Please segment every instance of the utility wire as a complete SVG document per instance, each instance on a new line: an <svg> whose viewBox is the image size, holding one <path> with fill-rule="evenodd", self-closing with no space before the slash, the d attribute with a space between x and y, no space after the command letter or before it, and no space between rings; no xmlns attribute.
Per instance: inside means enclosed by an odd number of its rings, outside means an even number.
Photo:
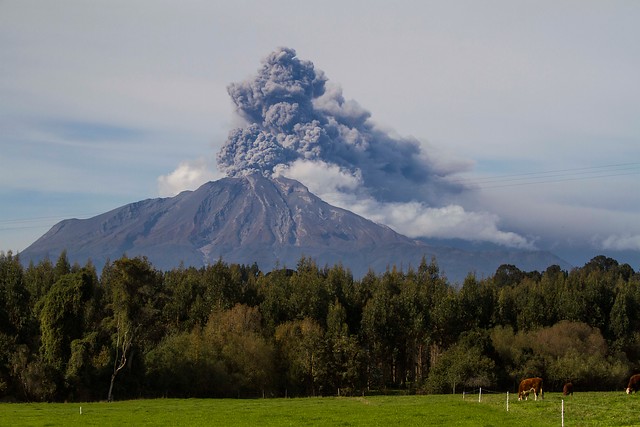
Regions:
<svg viewBox="0 0 640 427"><path fill-rule="evenodd" d="M73 218L84 217L88 218L103 213L102 211L97 213L88 213L77 215L64 215L64 214L53 216L47 216L27 218L19 218L0 220L0 231L42 228L50 228L52 221L58 222L64 219Z"/></svg>
<svg viewBox="0 0 640 427"><path fill-rule="evenodd" d="M551 183L563 182L568 181L574 181L594 179L614 177L633 175L640 175L640 169L636 172L625 173L619 174L614 174L598 175L579 177L569 178L565 178L549 180L535 181L515 183L508 184L490 185L488 186L480 185L479 188L484 189L518 186Z"/></svg>
<svg viewBox="0 0 640 427"><path fill-rule="evenodd" d="M553 170L538 172L531 172L516 174L497 175L485 177L465 178L450 181L450 182L463 184L482 189L539 184L605 178L640 174L640 163L624 163L619 164L579 168Z"/></svg>
<svg viewBox="0 0 640 427"><path fill-rule="evenodd" d="M469 178L469 181L481 182L504 181L506 177L516 180L529 179L539 177L552 177L572 175L583 175L603 173L638 169L636 170L640 171L640 163L629 163L627 164L623 164L582 168L568 169L554 170L538 172L532 172L516 174L498 175L475 179Z"/></svg>

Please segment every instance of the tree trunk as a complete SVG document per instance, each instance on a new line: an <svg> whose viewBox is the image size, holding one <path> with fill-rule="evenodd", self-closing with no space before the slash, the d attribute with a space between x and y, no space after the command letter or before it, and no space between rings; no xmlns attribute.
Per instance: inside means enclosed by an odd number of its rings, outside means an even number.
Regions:
<svg viewBox="0 0 640 427"><path fill-rule="evenodd" d="M111 377L110 386L109 388L107 401L110 402L112 402L113 398L112 393L114 382L116 375L116 373L113 373Z"/></svg>
<svg viewBox="0 0 640 427"><path fill-rule="evenodd" d="M113 394L112 396L114 382L117 375L119 371L125 367L127 362L127 353L130 347L132 342L132 338L133 334L129 333L129 329L125 330L122 338L122 353L120 357L120 361L118 361L118 354L120 349L120 345L121 325L118 321L117 330L116 355L114 362L114 369L111 378L109 390L107 399L110 403L113 399Z"/></svg>

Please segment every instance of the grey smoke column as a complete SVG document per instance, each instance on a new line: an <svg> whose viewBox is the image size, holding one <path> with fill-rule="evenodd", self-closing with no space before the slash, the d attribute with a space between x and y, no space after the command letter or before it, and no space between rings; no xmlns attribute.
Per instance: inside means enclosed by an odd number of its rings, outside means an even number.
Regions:
<svg viewBox="0 0 640 427"><path fill-rule="evenodd" d="M298 59L294 50L289 48L279 48L264 59L257 75L246 81L229 85L228 90L238 112L248 123L246 128L232 130L217 157L219 169L231 177L257 172L270 177L277 165L287 165L298 159L317 161L335 165L352 172L360 171L365 192L382 201L434 200L441 190L452 191L452 187L442 182L441 177L430 164L416 139L399 139L375 128L370 119L370 113L353 101L345 101L340 87L326 85L327 79L322 71L316 70L312 62Z"/></svg>

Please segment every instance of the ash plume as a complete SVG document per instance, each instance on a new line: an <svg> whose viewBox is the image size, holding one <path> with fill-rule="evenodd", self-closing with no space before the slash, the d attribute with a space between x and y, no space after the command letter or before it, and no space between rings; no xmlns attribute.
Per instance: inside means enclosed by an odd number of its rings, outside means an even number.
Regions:
<svg viewBox="0 0 640 427"><path fill-rule="evenodd" d="M217 156L218 170L231 177L258 172L266 176L285 175L303 182L313 192L328 202L350 210L375 221L389 225L397 231L411 237L460 238L466 240L488 241L511 247L534 248L532 241L515 233L500 230L498 216L485 212L468 212L460 206L444 201L466 189L449 178L454 174L466 170L468 165L445 165L427 156L416 139L399 137L377 127L371 119L371 114L354 101L345 99L339 86L330 84L323 71L317 70L312 62L298 59L294 49L280 47L266 57L256 75L242 82L229 85L228 90L238 113L246 122L245 127L232 130Z"/></svg>
<svg viewBox="0 0 640 427"><path fill-rule="evenodd" d="M232 130L217 157L219 169L230 177L257 172L270 176L297 161L318 162L328 166L336 166L346 173L359 176L364 191L376 200L385 201L436 200L439 191L451 192L457 188L443 180L445 173L436 169L415 139L396 137L376 128L370 119L371 114L353 101L346 101L339 86L331 85L323 72L315 68L312 62L298 59L294 49L280 48L268 55L255 76L242 82L229 85L228 90L238 114L247 121L247 127Z"/></svg>

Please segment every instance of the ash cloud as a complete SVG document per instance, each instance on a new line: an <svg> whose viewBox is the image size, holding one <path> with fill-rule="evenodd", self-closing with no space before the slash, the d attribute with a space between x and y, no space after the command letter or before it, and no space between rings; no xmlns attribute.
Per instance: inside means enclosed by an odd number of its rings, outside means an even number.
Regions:
<svg viewBox="0 0 640 427"><path fill-rule="evenodd" d="M462 192L466 188L449 179L451 175L466 170L468 165L445 163L430 157L422 150L420 142L412 138L404 138L378 128L371 119L371 114L354 101L345 99L339 86L330 84L324 73L316 68L312 62L298 59L293 48L279 48L266 57L256 75L247 80L229 85L228 90L238 114L246 123L245 127L232 130L217 156L218 169L230 177L259 172L266 176L285 175L303 182L313 192L326 201L387 225L411 237L459 238L492 242L511 247L533 248L533 242L515 233L501 231L498 226L499 219L496 215L465 211L463 207L447 202L447 198Z"/></svg>
<svg viewBox="0 0 640 427"><path fill-rule="evenodd" d="M256 75L250 79L229 85L228 91L236 107L236 112L248 122L246 128L232 130L217 157L219 169L230 177L257 172L269 176L299 160L316 161L336 166L350 173L358 173L361 177L362 189L377 200L406 202L418 198L429 201L436 201L440 192L460 191L459 187L447 182L445 178L446 171L439 170L422 151L418 140L407 138L398 138L378 129L370 119L371 114L353 101L345 100L339 87L331 85L323 72L315 68L312 62L298 59L294 50L289 48L280 48L266 57Z"/></svg>

